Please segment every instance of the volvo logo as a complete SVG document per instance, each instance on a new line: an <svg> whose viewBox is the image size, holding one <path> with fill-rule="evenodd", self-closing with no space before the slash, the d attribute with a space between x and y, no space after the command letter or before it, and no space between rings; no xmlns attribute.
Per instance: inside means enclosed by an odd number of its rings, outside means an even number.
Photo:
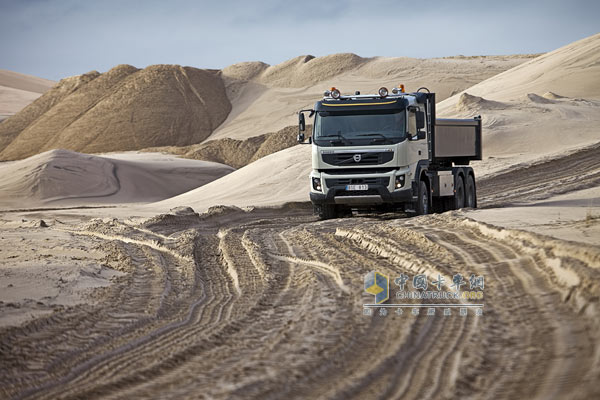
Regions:
<svg viewBox="0 0 600 400"><path fill-rule="evenodd" d="M360 162L362 157L361 158L361 154L354 154L353 156L353 160L357 163L359 163Z"/></svg>

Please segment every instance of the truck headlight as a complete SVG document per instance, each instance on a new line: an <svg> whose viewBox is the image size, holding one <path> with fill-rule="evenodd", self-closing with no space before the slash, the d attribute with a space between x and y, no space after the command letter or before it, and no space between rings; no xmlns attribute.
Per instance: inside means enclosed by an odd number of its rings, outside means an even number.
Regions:
<svg viewBox="0 0 600 400"><path fill-rule="evenodd" d="M395 188L398 189L403 187L405 183L405 175L397 175L395 181Z"/></svg>
<svg viewBox="0 0 600 400"><path fill-rule="evenodd" d="M312 186L314 190L318 191L322 191L321 181L320 178L314 177L312 179Z"/></svg>

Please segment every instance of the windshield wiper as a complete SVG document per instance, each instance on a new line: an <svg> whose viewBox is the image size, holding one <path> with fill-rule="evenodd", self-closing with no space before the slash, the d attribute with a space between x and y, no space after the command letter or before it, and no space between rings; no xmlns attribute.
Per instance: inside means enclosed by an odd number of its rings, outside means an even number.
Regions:
<svg viewBox="0 0 600 400"><path fill-rule="evenodd" d="M378 136L387 139L388 137L380 133L370 133L366 134L361 134L356 136L363 137L367 137Z"/></svg>
<svg viewBox="0 0 600 400"><path fill-rule="evenodd" d="M324 135L318 137L319 139L321 138L336 137L340 139L339 141L343 142L347 144L352 144L352 142L350 141L345 137L341 134L341 131L338 131L336 134ZM332 143L337 141L334 141L330 140L331 144Z"/></svg>
<svg viewBox="0 0 600 400"><path fill-rule="evenodd" d="M378 138L372 140L372 142L376 141L377 140L383 139L384 143L385 142L389 139L390 140L392 139L380 133L370 133L368 134L361 134L356 136L359 137L372 137L377 136Z"/></svg>

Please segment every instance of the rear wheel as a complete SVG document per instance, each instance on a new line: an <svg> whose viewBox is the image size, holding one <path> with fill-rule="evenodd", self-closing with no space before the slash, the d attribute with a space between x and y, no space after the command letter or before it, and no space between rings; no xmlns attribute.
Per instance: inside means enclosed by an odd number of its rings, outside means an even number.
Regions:
<svg viewBox="0 0 600 400"><path fill-rule="evenodd" d="M463 208L465 205L465 187L463 177L459 175L456 176L455 188L454 201L454 205L453 209L457 210Z"/></svg>
<svg viewBox="0 0 600 400"><path fill-rule="evenodd" d="M324 204L319 207L319 212L318 212L320 220L332 219L337 218L337 210L336 205L332 204Z"/></svg>
<svg viewBox="0 0 600 400"><path fill-rule="evenodd" d="M476 193L475 184L473 176L469 174L466 179L465 186L465 202L464 206L467 207L472 208L476 208Z"/></svg>
<svg viewBox="0 0 600 400"><path fill-rule="evenodd" d="M417 215L425 215L430 213L430 200L429 191L426 182L422 179L419 184L418 193L418 197L416 211Z"/></svg>

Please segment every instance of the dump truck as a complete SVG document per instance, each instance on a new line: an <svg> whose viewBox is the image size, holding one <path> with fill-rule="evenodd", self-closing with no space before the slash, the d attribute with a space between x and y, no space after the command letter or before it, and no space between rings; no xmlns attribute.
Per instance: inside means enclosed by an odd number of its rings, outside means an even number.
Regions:
<svg viewBox="0 0 600 400"><path fill-rule="evenodd" d="M435 94L423 87L412 93L406 93L402 84L389 91L383 86L375 95L361 94L357 91L352 95L343 95L336 87L325 91L324 97L312 108L298 111L299 123L298 142L312 145L312 170L310 176L310 198L316 212L322 220L351 214L355 211L400 211L420 215L477 206L476 184L474 171L469 165L470 161L482 159L482 122L480 116L472 119L436 119ZM305 138L306 124L305 112L314 117L311 137Z"/></svg>

